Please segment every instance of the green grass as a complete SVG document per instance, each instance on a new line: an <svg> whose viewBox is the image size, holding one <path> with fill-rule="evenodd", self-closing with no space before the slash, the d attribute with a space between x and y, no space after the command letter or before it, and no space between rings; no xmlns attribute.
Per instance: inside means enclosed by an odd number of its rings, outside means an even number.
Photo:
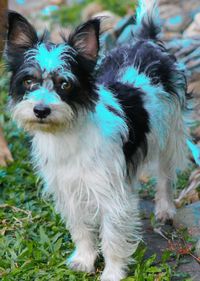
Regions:
<svg viewBox="0 0 200 281"><path fill-rule="evenodd" d="M66 259L72 252L74 246L71 240L70 235L60 217L55 211L51 200L43 199L41 195L42 185L41 181L35 176L30 163L29 151L30 139L25 133L18 129L14 123L10 121L9 112L5 109L5 105L7 98L7 90L6 86L8 83L6 77L0 79L0 85L2 89L0 93L0 112L5 112L0 115L0 120L3 127L15 160L13 164L6 168L0 168L0 281L61 281L73 281L78 280L83 281L98 280L99 275L103 268L103 262L101 258L97 263L97 271L96 275L89 275L82 273L76 273L67 268L66 263ZM136 263L130 267L130 274L126 281L169 281L174 274L172 269L166 262L168 256L164 252L163 261L159 264L155 263L156 255L154 255L148 259L144 258L145 249L142 244L134 255ZM189 280L186 276L180 280Z"/></svg>

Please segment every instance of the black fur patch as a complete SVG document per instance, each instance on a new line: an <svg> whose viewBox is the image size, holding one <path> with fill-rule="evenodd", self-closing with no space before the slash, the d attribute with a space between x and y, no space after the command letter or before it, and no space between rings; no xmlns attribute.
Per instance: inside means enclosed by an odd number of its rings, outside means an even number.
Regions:
<svg viewBox="0 0 200 281"><path fill-rule="evenodd" d="M127 123L128 124L129 132L128 141L124 143L123 147L126 159L132 162L134 161L133 156L139 147L141 149L144 157L146 156L147 152L147 141L146 137L149 130L149 117L147 112L144 108L143 104L142 97L145 93L144 93L139 89L124 85L120 83L115 83L117 84L110 85L110 89L112 89L120 104L125 114Z"/></svg>
<svg viewBox="0 0 200 281"><path fill-rule="evenodd" d="M128 162L132 161L133 165L137 168L138 163L134 163L134 158L142 155L144 158L148 151L147 142L147 135L150 130L149 118L148 113L145 109L143 103L142 96L146 94L141 89L135 88L129 84L122 84L119 80L119 74L128 67L132 67L136 68L139 74L145 74L150 80L152 85L157 85L162 87L167 92L172 95L172 103L175 97L181 102L178 91L180 88L186 92L186 80L183 72L177 68L177 65L175 57L167 53L167 51L162 43L158 41L148 40L151 36L155 39L157 31L149 33L149 30L145 32L152 35L146 39L141 39L133 40L132 44L130 45L119 46L108 54L101 65L98 76L98 82L113 91L124 111L126 116L129 129L129 139L124 145L124 152ZM144 25L143 29L147 28L148 26ZM143 153L137 154L139 150Z"/></svg>
<svg viewBox="0 0 200 281"><path fill-rule="evenodd" d="M162 43L160 41L158 44L151 42L147 40L140 40L135 42L132 46L128 45L118 47L109 53L102 65L100 69L100 76L99 80L101 84L102 83L109 84L116 80L116 75L121 69L129 66L133 66L138 69L138 73L143 73L151 79L151 84L156 85L161 84L165 91L173 95L177 95L177 81L186 90L186 81L185 76L183 72L177 69L176 58L172 55L167 53L167 51ZM107 68L110 70L108 74ZM173 79L176 77L178 79Z"/></svg>

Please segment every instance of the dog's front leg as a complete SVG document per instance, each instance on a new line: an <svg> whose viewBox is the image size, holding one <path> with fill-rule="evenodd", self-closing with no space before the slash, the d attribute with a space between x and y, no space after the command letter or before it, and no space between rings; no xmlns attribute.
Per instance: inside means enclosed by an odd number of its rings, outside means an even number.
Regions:
<svg viewBox="0 0 200 281"><path fill-rule="evenodd" d="M78 219L74 218L74 224L70 226L70 232L74 243L76 248L72 254L68 259L68 266L74 270L79 271L87 272L90 273L95 271L94 267L94 263L96 259L97 255L96 243L95 234L89 227L82 222L80 222L80 216Z"/></svg>
<svg viewBox="0 0 200 281"><path fill-rule="evenodd" d="M137 248L140 238L139 229L140 225L139 218L137 203L137 197L130 195L121 203L116 201L114 205L110 202L108 210L106 209L102 218L101 233L101 238L102 252L104 257L105 263L105 268L103 272L101 277L101 281L120 281L126 276L128 264L130 263L132 254L134 253Z"/></svg>

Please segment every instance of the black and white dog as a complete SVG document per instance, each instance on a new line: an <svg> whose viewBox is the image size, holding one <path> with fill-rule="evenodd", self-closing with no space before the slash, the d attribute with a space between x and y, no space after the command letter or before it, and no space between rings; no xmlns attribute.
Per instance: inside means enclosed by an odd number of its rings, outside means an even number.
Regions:
<svg viewBox="0 0 200 281"><path fill-rule="evenodd" d="M101 277L101 281L118 281L125 277L128 264L141 238L137 195L133 189L138 180L138 175L143 166L153 161L157 163L158 186L156 196L156 207L155 212L157 219L164 221L173 218L175 211L171 189L176 177L176 169L184 166L186 155L186 140L182 113L186 102L186 83L184 75L174 57L167 52L163 44L158 39L160 28L155 1L147 1L148 5L141 1L137 11L137 18L133 38L129 45L119 47L108 54L102 62L98 73L93 75L98 56L100 23L98 19L91 20L80 26L61 44L50 43L45 37L39 38L34 28L24 17L13 11L8 14L8 32L6 54L7 63L12 74L10 86L10 106L13 117L20 125L32 134L32 154L34 163L39 173L44 180L47 192L53 195L56 206L71 233L76 249L68 261L69 266L76 270L92 272L99 249L99 243L105 260L105 268Z"/></svg>

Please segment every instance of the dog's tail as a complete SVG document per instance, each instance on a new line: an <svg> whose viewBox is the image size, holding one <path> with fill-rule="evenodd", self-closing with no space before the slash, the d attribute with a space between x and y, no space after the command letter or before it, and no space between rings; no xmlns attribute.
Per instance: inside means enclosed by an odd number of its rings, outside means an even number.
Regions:
<svg viewBox="0 0 200 281"><path fill-rule="evenodd" d="M137 0L139 1L138 6L136 10L136 21L134 33L134 36L139 39L148 39L157 40L159 35L161 31L161 21L160 19L158 7L157 0Z"/></svg>

